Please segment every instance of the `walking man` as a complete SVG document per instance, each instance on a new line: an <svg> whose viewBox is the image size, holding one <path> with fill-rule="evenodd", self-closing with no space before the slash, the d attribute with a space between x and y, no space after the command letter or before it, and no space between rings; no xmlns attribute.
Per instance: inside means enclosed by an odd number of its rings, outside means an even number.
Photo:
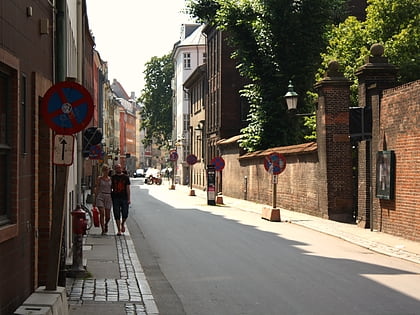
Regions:
<svg viewBox="0 0 420 315"><path fill-rule="evenodd" d="M115 164L115 174L111 178L111 183L112 193L111 193L113 205L113 211L118 231L116 235L120 235L125 232L125 223L128 217L129 206L130 202L130 180L128 176L122 172L122 168L120 164Z"/></svg>

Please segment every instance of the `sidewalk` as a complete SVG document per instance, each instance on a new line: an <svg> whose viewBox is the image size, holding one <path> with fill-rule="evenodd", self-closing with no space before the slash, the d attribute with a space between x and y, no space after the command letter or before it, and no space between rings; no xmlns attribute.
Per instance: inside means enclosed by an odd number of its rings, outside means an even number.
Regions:
<svg viewBox="0 0 420 315"><path fill-rule="evenodd" d="M83 256L87 261L87 269L90 274L89 279L67 279L67 285L68 303L70 307L69 314L83 315L88 314L129 314L152 315L159 314L156 304L133 244L128 228L123 236L115 236L116 227L112 218L108 235L104 236L100 235L100 228L92 228L85 239L83 251ZM331 235L374 251L420 264L420 243L393 236L380 232L360 228L353 224L341 223L287 210L281 209L281 222L273 222L273 224L295 224ZM262 209L264 205L248 201L223 196L223 207L234 208L255 213L256 219L260 219ZM191 198L199 198L201 204L206 204L207 196L206 192L195 189L196 196L189 196L190 189L186 186L176 185L175 190L170 190L170 194L175 194L177 198L186 203L194 203ZM162 190L162 194L168 194L167 181L158 187Z"/></svg>
<svg viewBox="0 0 420 315"><path fill-rule="evenodd" d="M83 252L83 258L87 260L87 270L90 276L86 279L79 279L67 278L66 285L69 308L69 314L79 315L92 314L110 315L123 314L155 315L159 313L133 244L128 228L123 236L116 236L116 226L112 217L111 218L108 235L101 236L101 229L92 227L84 241Z"/></svg>

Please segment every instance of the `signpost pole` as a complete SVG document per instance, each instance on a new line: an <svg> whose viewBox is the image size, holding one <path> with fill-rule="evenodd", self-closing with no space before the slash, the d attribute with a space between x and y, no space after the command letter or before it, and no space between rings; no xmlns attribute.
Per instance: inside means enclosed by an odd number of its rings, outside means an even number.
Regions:
<svg viewBox="0 0 420 315"><path fill-rule="evenodd" d="M189 165L190 173L189 184L190 182L190 189L189 196L195 196L195 190L193 190L192 185L193 167L192 169L193 165Z"/></svg>
<svg viewBox="0 0 420 315"><path fill-rule="evenodd" d="M46 290L56 291L58 279L60 261L60 257L62 241L62 235L64 223L65 195L65 191L68 175L68 166L58 165L56 167L56 182L54 190L53 209L52 223L50 241L48 261L48 268L46 286Z"/></svg>
<svg viewBox="0 0 420 315"><path fill-rule="evenodd" d="M286 160L283 155L277 153L273 153L264 158L264 166L267 171L272 175L272 208L264 207L262 211L262 219L266 219L270 221L274 221L281 222L280 215L280 209L277 208L277 189L278 175L285 170L286 164Z"/></svg>
<svg viewBox="0 0 420 315"><path fill-rule="evenodd" d="M68 160L66 152L73 153L74 139L73 134L81 131L88 125L93 116L94 107L92 98L88 90L76 82L68 81L64 81L55 84L47 90L42 100L40 112L43 117L46 124L58 134L61 135L71 135L72 150L67 151L66 148L68 143L63 136L61 142L61 147L54 147L53 162L56 166L56 177L54 189L52 222L50 238L50 248L48 259L48 266L46 286L46 290L56 290L58 279L64 220L65 202L68 173L68 165L73 164L72 155ZM78 172L78 185L76 186L77 200L80 201L80 175ZM78 141L79 146L82 141Z"/></svg>
<svg viewBox="0 0 420 315"><path fill-rule="evenodd" d="M277 199L277 175L273 175L272 178L273 184L273 188L272 205L273 209L277 208L276 207Z"/></svg>

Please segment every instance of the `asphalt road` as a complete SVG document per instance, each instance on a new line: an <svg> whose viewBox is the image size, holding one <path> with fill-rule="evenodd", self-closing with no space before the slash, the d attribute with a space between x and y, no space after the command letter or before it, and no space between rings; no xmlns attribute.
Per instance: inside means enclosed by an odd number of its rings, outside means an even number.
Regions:
<svg viewBox="0 0 420 315"><path fill-rule="evenodd" d="M280 314L420 314L420 265L379 254L327 235L292 224L262 220L257 214L221 206L207 206L205 200L169 190L167 185L142 185L142 179L132 179L132 203L128 227L161 315L189 314L193 315Z"/></svg>

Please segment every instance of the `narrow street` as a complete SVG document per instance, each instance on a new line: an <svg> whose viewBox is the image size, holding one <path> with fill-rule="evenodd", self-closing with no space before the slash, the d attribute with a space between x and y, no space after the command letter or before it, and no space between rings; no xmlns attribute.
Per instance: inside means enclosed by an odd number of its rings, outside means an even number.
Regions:
<svg viewBox="0 0 420 315"><path fill-rule="evenodd" d="M418 314L420 307L420 265L374 252L331 236L296 225L283 222L279 223L262 220L257 213L220 206L207 206L206 200L200 197L190 197L180 191L169 190L167 181L160 185L144 185L143 179L133 179L129 227L139 257L161 314L338 314Z"/></svg>

